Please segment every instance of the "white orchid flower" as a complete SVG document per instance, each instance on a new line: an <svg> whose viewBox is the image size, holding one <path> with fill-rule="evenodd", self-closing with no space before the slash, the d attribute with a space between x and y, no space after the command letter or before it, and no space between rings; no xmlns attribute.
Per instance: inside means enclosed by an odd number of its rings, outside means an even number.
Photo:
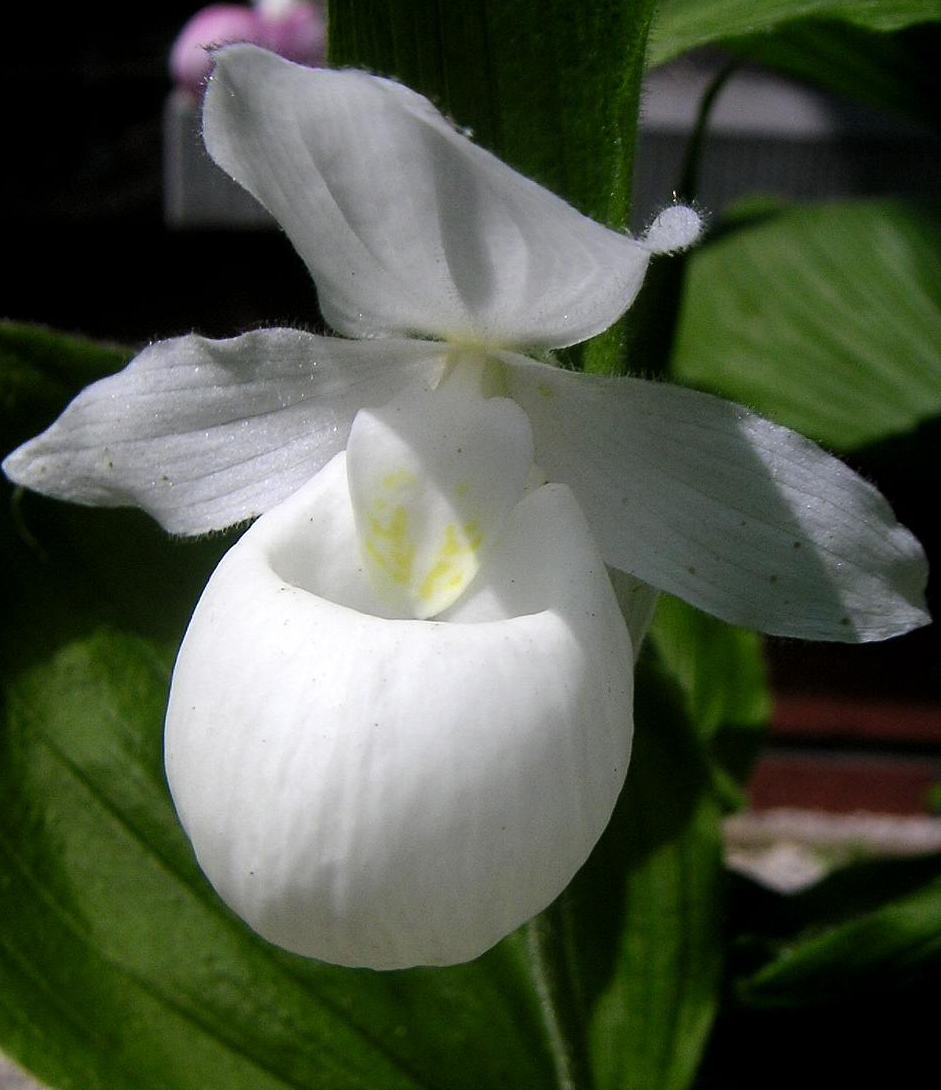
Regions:
<svg viewBox="0 0 941 1090"><path fill-rule="evenodd" d="M343 339L273 328L216 343L193 335L149 346L122 372L83 390L54 425L5 460L8 477L47 494L84 503L141 506L173 533L198 534L261 515L215 571L191 622L174 671L165 755L171 791L202 867L224 899L261 934L291 950L342 964L378 967L453 963L474 957L550 903L583 863L610 816L625 775L630 748L632 640L644 631L641 605L623 621L603 564L735 623L777 634L819 639L878 640L924 623L925 557L876 490L810 442L731 403L662 383L570 373L533 357L601 333L631 305L651 254L687 246L700 230L695 212L673 206L638 240L600 226L468 141L424 99L399 84L354 71L306 70L249 45L221 50L204 105L204 136L211 156L277 217L313 273L323 314Z"/></svg>

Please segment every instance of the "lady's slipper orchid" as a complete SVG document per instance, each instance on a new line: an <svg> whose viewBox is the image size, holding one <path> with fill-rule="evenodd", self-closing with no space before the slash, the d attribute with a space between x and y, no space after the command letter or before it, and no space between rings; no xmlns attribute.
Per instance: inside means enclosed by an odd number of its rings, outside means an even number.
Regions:
<svg viewBox="0 0 941 1090"><path fill-rule="evenodd" d="M601 333L631 304L652 254L689 245L700 230L694 211L669 207L641 240L603 228L471 143L421 97L398 84L358 72L303 69L249 45L221 50L204 106L204 136L211 156L279 219L313 273L325 318L348 340L274 328L215 343L193 335L150 346L122 372L84 390L48 430L9 456L3 468L15 482L78 503L141 505L173 533L198 534L262 514L221 563L200 601L178 657L168 712L166 754L171 791L202 866L224 899L262 934L287 948L340 963L389 967L470 959L548 904L584 861L610 815L625 773L630 744L631 644L644 618L621 618L602 562L733 622L779 634L822 639L880 639L923 624L924 555L876 490L813 444L734 405L666 384L572 374L529 356Z"/></svg>
<svg viewBox="0 0 941 1090"><path fill-rule="evenodd" d="M533 438L525 415L513 402L474 393L475 372L466 364L434 390L408 389L385 411L357 415L347 446L303 487L256 522L216 569L190 623L174 672L165 739L167 772L176 805L204 870L224 899L261 934L286 948L336 963L381 968L457 962L475 957L549 903L565 887L607 823L626 774L631 738L631 642L600 556L570 490L558 484L529 488Z"/></svg>

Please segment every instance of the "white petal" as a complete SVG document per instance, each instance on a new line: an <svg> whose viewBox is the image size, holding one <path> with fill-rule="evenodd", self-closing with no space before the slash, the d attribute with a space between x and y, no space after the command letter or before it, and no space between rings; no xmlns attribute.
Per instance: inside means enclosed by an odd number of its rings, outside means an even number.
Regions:
<svg viewBox="0 0 941 1090"><path fill-rule="evenodd" d="M420 342L386 340L381 343L346 342L287 329L269 329L217 342L193 335L156 343L143 351L124 370L83 390L50 428L9 455L2 468L12 481L58 499L101 506L137 506L150 513L170 532L193 535L228 526L261 513L293 492L345 445L351 422L358 408L384 404L404 386L423 377L434 382L443 368L441 346Z"/></svg>
<svg viewBox="0 0 941 1090"><path fill-rule="evenodd" d="M487 361L473 357L462 360L434 390L421 383L409 387L381 409L361 411L354 420L347 448L349 486L362 553L374 581L399 617L429 618L451 605L464 591L502 531L509 514L524 493L533 458L532 429L521 408L505 397L484 397L481 384Z"/></svg>
<svg viewBox="0 0 941 1090"><path fill-rule="evenodd" d="M525 408L534 428L537 461L551 478L572 486L608 563L730 622L774 634L812 639L858 641L887 638L928 622L923 599L927 568L919 543L895 519L881 493L813 443L734 404L687 389L635 379L584 376L508 356L510 394Z"/></svg>
<svg viewBox="0 0 941 1090"><path fill-rule="evenodd" d="M645 244L655 252L665 253L683 250L693 245L699 237L703 226L701 218L693 208L679 204L675 204L666 208L657 216L644 236Z"/></svg>
<svg viewBox="0 0 941 1090"><path fill-rule="evenodd" d="M576 343L605 329L629 306L641 284L650 253L662 248L603 228L476 146L456 130L422 97L399 84L355 71L314 70L296 66L250 45L221 49L204 106L204 137L211 157L273 212L306 262L317 284L322 311L333 327L352 336L403 333L516 347L555 347ZM676 245L676 232L666 232L668 249Z"/></svg>
<svg viewBox="0 0 941 1090"><path fill-rule="evenodd" d="M335 528L322 537L343 502L345 469L341 454L310 484L258 521L223 559L199 603L176 664L167 721L166 766L173 797L204 871L226 902L264 937L296 952L335 963L383 968L455 963L474 958L552 901L574 875L607 823L625 775L631 736L631 647L604 570L572 495L564 486L548 485L526 496L514 513L505 540L453 621L386 620L355 608L369 603L355 591L355 537L342 550Z"/></svg>

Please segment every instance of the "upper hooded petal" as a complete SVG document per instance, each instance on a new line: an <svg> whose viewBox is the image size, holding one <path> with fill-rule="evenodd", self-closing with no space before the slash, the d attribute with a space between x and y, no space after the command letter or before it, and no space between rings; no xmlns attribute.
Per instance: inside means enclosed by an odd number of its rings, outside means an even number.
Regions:
<svg viewBox="0 0 941 1090"><path fill-rule="evenodd" d="M426 99L399 84L360 72L305 69L247 44L219 50L203 113L205 145L216 162L261 201L282 225L313 274L324 315L334 328L353 337L411 334L516 347L555 347L576 343L605 329L629 306L641 284L650 253L689 244L698 226L681 216L645 243L602 227L472 143L443 118Z"/></svg>
<svg viewBox="0 0 941 1090"><path fill-rule="evenodd" d="M824 640L864 641L890 637L930 621L923 600L928 568L920 544L895 518L887 502L876 489L809 440L729 402L688 389L631 378L606 378L566 372L507 355L510 394L526 411L533 426L537 461L551 479L567 482L575 492L608 563L732 623L778 635Z"/></svg>
<svg viewBox="0 0 941 1090"><path fill-rule="evenodd" d="M259 520L222 560L197 607L175 667L166 728L166 766L173 798L204 872L227 903L264 937L290 950L340 964L385 968L454 963L473 958L553 901L583 862L609 819L626 771L631 739L631 646L609 583L582 515L567 488L549 484L525 496L471 590L445 621L391 620L373 613L370 585L359 568L342 453L303 489Z"/></svg>
<svg viewBox="0 0 941 1090"><path fill-rule="evenodd" d="M226 527L264 512L301 486L345 444L353 417L362 406L381 406L409 383L437 380L444 366L441 345L411 341L349 342L288 329L269 329L218 342L193 335L155 343L139 354L125 369L84 389L48 429L9 455L2 468L12 481L59 499L102 506L135 505L150 513L170 532L192 535Z"/></svg>

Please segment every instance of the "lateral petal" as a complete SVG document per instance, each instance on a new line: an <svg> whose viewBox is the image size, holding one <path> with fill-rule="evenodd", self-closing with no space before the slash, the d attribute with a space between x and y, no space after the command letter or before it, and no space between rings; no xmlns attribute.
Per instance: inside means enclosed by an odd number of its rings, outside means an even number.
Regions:
<svg viewBox="0 0 941 1090"><path fill-rule="evenodd" d="M630 305L642 281L650 253L687 245L699 230L695 212L671 213L647 243L606 229L474 144L447 122L427 100L402 85L361 72L302 68L248 44L220 49L204 106L204 138L211 157L274 214L307 264L316 283L323 314L334 328L353 337L405 334L516 347L556 347L576 343L605 329Z"/></svg>
<svg viewBox="0 0 941 1090"><path fill-rule="evenodd" d="M309 484L258 521L222 560L197 607L175 668L166 728L166 766L174 801L205 873L226 902L264 937L290 950L339 964L388 969L421 964L452 964L473 958L549 904L575 874L607 822L625 776L631 737L631 646L603 566L569 489L551 484L525 496L513 514L504 541L449 621L389 620L368 612L369 602L356 588L355 536L341 549L337 533L352 532L350 511L337 532L333 515L343 506L346 467L341 453ZM331 524L326 546L320 527Z"/></svg>
<svg viewBox="0 0 941 1090"><path fill-rule="evenodd" d="M155 343L144 350L123 370L84 389L48 429L7 456L2 469L13 482L63 500L101 506L139 506L171 532L190 536L225 527L263 513L303 484L346 443L351 421L360 407L382 405L409 383L437 380L443 366L442 346L412 341L350 342L288 329L265 329L218 342L193 335Z"/></svg>
<svg viewBox="0 0 941 1090"><path fill-rule="evenodd" d="M509 393L526 411L533 425L537 460L550 478L570 484L587 516L607 562L732 623L778 635L853 642L886 638L929 622L923 598L928 569L922 549L877 490L815 444L732 403L680 387L635 379L579 375L507 355Z"/></svg>

